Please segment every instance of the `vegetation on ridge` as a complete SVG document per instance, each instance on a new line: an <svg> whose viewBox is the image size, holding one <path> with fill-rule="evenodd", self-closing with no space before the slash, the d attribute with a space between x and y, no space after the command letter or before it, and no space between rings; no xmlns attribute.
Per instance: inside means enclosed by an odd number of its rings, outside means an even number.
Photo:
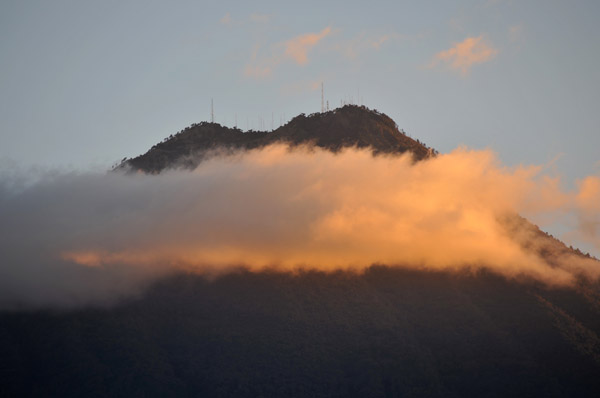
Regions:
<svg viewBox="0 0 600 398"><path fill-rule="evenodd" d="M413 139L400 130L394 121L386 115L362 106L347 105L335 110L307 115L300 114L284 125L270 132L252 130L245 132L237 128L229 128L216 123L204 122L192 125L152 147L147 153L131 159L125 159L115 168L152 173L158 173L168 168L195 168L211 151L218 150L230 151L259 148L271 144L281 142L292 146L306 144L314 145L335 152L348 147L371 148L374 153L398 154L410 151L416 160L421 160L436 153L436 151Z"/></svg>

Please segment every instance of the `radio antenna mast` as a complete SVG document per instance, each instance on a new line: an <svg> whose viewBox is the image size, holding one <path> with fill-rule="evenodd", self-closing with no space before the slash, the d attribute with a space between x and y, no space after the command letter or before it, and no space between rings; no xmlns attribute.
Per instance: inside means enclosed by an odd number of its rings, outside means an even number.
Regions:
<svg viewBox="0 0 600 398"><path fill-rule="evenodd" d="M324 98L324 94L323 81L321 84L321 113L325 112Z"/></svg>
<svg viewBox="0 0 600 398"><path fill-rule="evenodd" d="M211 100L211 123L214 123L214 105L212 97Z"/></svg>

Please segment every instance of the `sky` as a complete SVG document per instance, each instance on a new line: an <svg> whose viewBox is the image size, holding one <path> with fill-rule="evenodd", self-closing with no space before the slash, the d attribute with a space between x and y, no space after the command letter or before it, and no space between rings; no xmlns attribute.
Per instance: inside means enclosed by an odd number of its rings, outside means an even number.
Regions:
<svg viewBox="0 0 600 398"><path fill-rule="evenodd" d="M0 166L25 168L106 169L124 157L138 156L157 142L191 124L210 119L211 98L217 123L258 129L261 117L267 129L300 113L318 112L321 105L320 82L332 109L346 99L387 113L410 135L445 153L461 145L477 149L492 148L505 164L548 164L565 177L565 185L599 171L600 105L600 26L595 21L600 14L598 1L497 1L348 2L344 1L293 2L103 1L3 1L0 7Z"/></svg>

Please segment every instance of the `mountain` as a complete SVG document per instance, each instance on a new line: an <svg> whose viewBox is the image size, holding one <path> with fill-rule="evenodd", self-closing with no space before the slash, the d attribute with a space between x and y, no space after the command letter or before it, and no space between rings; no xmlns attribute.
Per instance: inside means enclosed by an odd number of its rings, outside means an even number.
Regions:
<svg viewBox="0 0 600 398"><path fill-rule="evenodd" d="M387 265L373 265L363 273L306 271L296 273L238 270L212 279L182 272L160 279L139 296L122 301L111 307L17 311L0 311L0 397L54 396L67 397L280 397L600 397L600 284L582 279L571 287L549 287L534 280L511 280L484 270L456 272L422 271ZM417 162L437 153L402 133L389 117L362 107L348 106L327 113L299 116L272 132L241 131L210 123L195 124L152 148L146 154L125 161L118 167L153 174L174 167L194 168L214 150L223 151L256 148L278 141L290 145L312 144L335 152L345 147L370 147L375 154L411 152ZM501 221L508 235L558 268L557 258L595 259L569 247L516 214Z"/></svg>
<svg viewBox="0 0 600 398"><path fill-rule="evenodd" d="M413 271L375 265L362 274L309 272L297 274L270 272L234 272L211 281L196 275L182 274L160 281L139 298L126 301L114 308L0 313L0 396L97 397L448 397L598 397L600 390L600 293L567 288L549 289L534 283L519 283L484 272L476 274Z"/></svg>
<svg viewBox="0 0 600 398"><path fill-rule="evenodd" d="M245 132L236 128L230 128L214 123L205 122L194 124L154 146L147 153L131 159L126 159L116 168L151 173L158 173L165 169L178 167L193 168L214 150L227 150L252 149L279 142L293 146L305 144L309 144L335 152L347 147L370 148L376 153L399 153L409 152L413 154L415 160L421 160L436 153L422 143L409 137L399 129L395 122L386 115L362 106L348 105L331 111L306 115L302 114L294 118L286 124L270 132L252 130Z"/></svg>

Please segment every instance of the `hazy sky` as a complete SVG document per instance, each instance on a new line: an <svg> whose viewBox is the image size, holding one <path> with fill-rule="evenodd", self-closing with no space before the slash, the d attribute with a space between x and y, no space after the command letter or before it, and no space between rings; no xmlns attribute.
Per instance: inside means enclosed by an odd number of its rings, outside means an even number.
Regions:
<svg viewBox="0 0 600 398"><path fill-rule="evenodd" d="M408 133L445 153L460 145L496 150L504 164L549 163L565 176L565 185L590 174L599 174L600 122L600 33L598 1L446 1L378 2L318 1L274 2L120 1L5 1L0 3L0 168L9 165L88 169L105 169L120 158L138 155L163 138L195 122L210 119L211 96L214 100L216 122L232 126L237 116L239 128L258 127L259 115L270 128L272 115L276 127L281 118L320 110L320 81L324 82L326 98L332 107L351 97L388 114Z"/></svg>

